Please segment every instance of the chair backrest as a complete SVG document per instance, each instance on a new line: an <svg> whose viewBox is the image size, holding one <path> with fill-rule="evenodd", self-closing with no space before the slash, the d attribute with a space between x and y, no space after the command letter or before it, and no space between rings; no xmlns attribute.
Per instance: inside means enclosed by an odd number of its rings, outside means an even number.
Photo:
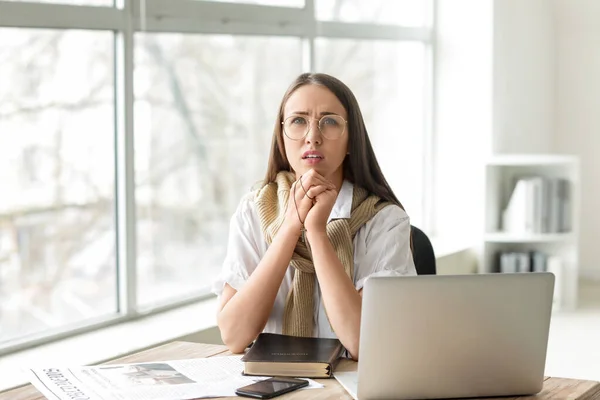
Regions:
<svg viewBox="0 0 600 400"><path fill-rule="evenodd" d="M427 235L421 230L411 224L412 241L413 247L413 257L416 269L418 275L427 275L429 274L436 275L436 260L433 247Z"/></svg>

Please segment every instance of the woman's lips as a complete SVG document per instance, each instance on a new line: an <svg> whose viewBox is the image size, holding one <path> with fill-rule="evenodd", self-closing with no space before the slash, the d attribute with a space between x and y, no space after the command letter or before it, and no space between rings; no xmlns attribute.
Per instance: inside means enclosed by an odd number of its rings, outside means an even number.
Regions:
<svg viewBox="0 0 600 400"><path fill-rule="evenodd" d="M315 165L319 163L324 159L323 154L315 150L308 150L303 153L302 158L303 162L309 165Z"/></svg>
<svg viewBox="0 0 600 400"><path fill-rule="evenodd" d="M309 157L305 158L302 158L303 162L309 165L315 165L323 161L323 158L317 157Z"/></svg>

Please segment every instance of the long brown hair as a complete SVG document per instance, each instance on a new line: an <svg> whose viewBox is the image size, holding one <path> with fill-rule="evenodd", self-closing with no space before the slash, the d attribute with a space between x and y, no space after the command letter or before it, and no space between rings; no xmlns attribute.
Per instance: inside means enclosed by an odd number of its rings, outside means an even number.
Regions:
<svg viewBox="0 0 600 400"><path fill-rule="evenodd" d="M344 161L344 178L381 198L397 205L404 209L387 182L378 163L371 144L359 105L352 91L342 82L336 78L326 74L318 73L303 73L290 85L283 97L280 106L274 129L267 171L263 184L267 184L275 181L278 172L291 170L285 151L282 126L285 105L292 94L302 86L310 84L319 85L327 88L336 96L346 110L348 122L347 131L349 136L348 145L348 154Z"/></svg>

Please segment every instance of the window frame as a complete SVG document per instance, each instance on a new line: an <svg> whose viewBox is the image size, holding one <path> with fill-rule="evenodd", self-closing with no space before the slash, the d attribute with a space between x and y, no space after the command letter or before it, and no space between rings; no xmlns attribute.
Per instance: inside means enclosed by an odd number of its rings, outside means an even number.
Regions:
<svg viewBox="0 0 600 400"><path fill-rule="evenodd" d="M410 27L369 23L353 23L317 20L314 0L306 0L303 8L215 2L199 0L115 0L113 6L72 5L26 2L0 1L0 27L21 28L102 30L114 32L115 112L115 197L117 280L117 312L111 316L91 319L6 342L0 345L0 356L31 347L190 304L214 296L209 293L201 293L143 310L137 308L136 248L137 244L134 155L134 96L133 87L134 53L134 37L137 32L204 34L221 34L263 36L288 36L300 38L303 44L302 71L314 71L315 38L406 41L416 41L426 45L428 71L424 71L426 84L422 167L425 178L422 208L424 212L423 230L433 233L434 189L434 147L433 104L435 67L434 52L434 37L435 1L426 1L428 21L424 27Z"/></svg>

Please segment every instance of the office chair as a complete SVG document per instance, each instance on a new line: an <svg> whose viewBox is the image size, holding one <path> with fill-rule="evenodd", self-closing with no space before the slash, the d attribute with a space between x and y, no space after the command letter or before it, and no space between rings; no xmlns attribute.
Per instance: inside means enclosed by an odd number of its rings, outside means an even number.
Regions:
<svg viewBox="0 0 600 400"><path fill-rule="evenodd" d="M413 257L416 269L418 275L436 275L436 259L433 247L427 235L421 230L411 224L411 230L413 250Z"/></svg>

